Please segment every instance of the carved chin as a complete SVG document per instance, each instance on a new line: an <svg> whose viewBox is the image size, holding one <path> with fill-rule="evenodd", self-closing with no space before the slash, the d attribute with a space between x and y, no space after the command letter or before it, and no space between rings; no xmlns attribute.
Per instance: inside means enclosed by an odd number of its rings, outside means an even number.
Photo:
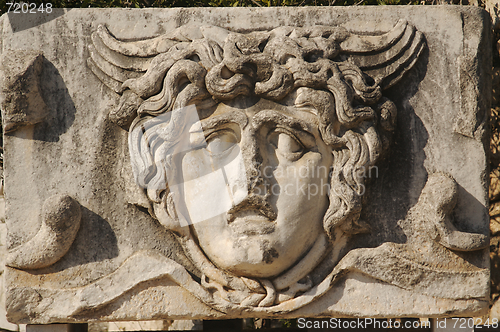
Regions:
<svg viewBox="0 0 500 332"><path fill-rule="evenodd" d="M279 274L289 267L290 262L281 255L277 248L270 244L268 240L263 240L258 237L253 236L252 239L247 237L233 243L231 252L227 252L224 257L209 255L209 258L220 268L239 276L265 278L274 276Z"/></svg>

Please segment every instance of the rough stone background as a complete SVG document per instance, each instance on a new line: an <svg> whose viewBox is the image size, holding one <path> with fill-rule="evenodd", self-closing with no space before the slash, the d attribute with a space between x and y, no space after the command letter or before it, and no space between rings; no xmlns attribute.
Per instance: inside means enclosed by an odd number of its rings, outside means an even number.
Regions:
<svg viewBox="0 0 500 332"><path fill-rule="evenodd" d="M491 269L491 302L492 308L489 316L500 318L500 53L500 21L499 16L500 0L486 1L486 7L492 14L493 21L496 26L494 44L498 51L495 52L493 78L493 100L491 110L491 136L490 179L490 190L489 194L490 206L490 224L491 240L490 247ZM130 325L130 328L123 325L114 327L95 326L94 331L106 331L111 327L110 331L115 331L120 330L124 331L137 330ZM5 228L2 223L0 230L3 236ZM0 255L0 264L3 263L3 251ZM0 202L0 214L3 214L3 207L1 206L3 202ZM6 330L16 330L14 325ZM2 238L0 246L6 244ZM0 331L7 328L8 327L0 326ZM0 195L3 195L3 190L0 188ZM162 321L158 321L158 324L166 324ZM0 268L1 274L4 268ZM0 217L3 221L3 217Z"/></svg>

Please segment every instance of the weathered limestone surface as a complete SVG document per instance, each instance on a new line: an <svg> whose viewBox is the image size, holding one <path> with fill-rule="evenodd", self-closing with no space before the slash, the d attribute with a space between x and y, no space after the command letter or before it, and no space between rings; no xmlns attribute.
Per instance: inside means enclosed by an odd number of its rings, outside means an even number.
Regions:
<svg viewBox="0 0 500 332"><path fill-rule="evenodd" d="M7 314L11 322L37 324L94 320L151 320L252 317L408 317L477 316L487 312L489 279L486 141L490 93L490 30L488 14L477 7L408 7L372 8L173 9L169 10L54 10L53 14L1 17L2 86L1 101L3 125L9 129L4 137L6 216L9 253L6 266Z"/></svg>
<svg viewBox="0 0 500 332"><path fill-rule="evenodd" d="M179 320L171 321L167 320L165 321L150 321L128 322L109 322L106 330L109 331L165 331L169 330L174 331L181 331L186 330L190 331L203 330L203 322L200 320ZM100 324L106 324L105 322Z"/></svg>
<svg viewBox="0 0 500 332"><path fill-rule="evenodd" d="M0 328L9 331L19 331L19 326L11 323L7 321L6 316L5 305L4 276L5 264L5 260L7 253L6 240L7 230L5 222L5 202L2 195L0 198L0 262L1 270L0 281L0 285L2 292L0 295Z"/></svg>

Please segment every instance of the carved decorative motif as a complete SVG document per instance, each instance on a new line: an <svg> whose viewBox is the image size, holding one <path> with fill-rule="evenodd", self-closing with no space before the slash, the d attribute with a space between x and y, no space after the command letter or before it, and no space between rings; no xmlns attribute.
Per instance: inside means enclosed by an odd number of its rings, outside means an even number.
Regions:
<svg viewBox="0 0 500 332"><path fill-rule="evenodd" d="M169 34L148 40L125 42L114 39L103 25L93 34L88 64L101 81L121 96L120 104L110 115L111 120L129 129L129 148L136 180L145 190L152 204L151 213L161 223L176 234L186 253L201 274L200 289L190 278L180 283L203 301L221 311L244 310L280 312L297 309L320 296L348 271L355 270L406 289L417 290L432 296L454 297L454 294L435 294L423 286L441 274L487 278L486 272L472 267L441 271L425 268L420 257L408 257L409 248L427 243L450 259L448 263L463 266L448 250L477 250L487 246L487 236L457 232L450 218L456 199L454 180L440 173L431 176L419 202L401 224L411 240L407 245L386 244L376 249L357 249L346 254L343 250L349 238L357 233L369 232L369 224L359 219L365 182L360 172L376 163L389 148L397 112L395 105L382 95L384 90L395 85L417 60L425 45L423 35L402 19L390 32L374 35L360 35L339 27L316 26L304 28L286 27L243 34L212 26L190 29L182 27ZM190 190L184 182L184 203L176 195L182 196L182 190L172 190L180 169L189 169L181 162L175 160L186 130L205 133L199 146L192 145L187 149L222 149L212 154L223 153L238 145L244 176L233 181L227 180L221 188L245 182L244 198L239 199L237 190L231 193L232 206L220 212L233 235L217 237L214 232L227 230L211 218L193 218L191 199L185 192L209 190L210 182L198 182L199 188ZM247 126L258 126L270 122L268 137L283 127L290 131L267 143L286 154L314 152L329 160L329 199L315 195L310 207L282 194L274 195L268 188L264 192L257 190L276 179L276 164L271 179L262 176L263 166L270 158L256 142L262 139L255 130L246 135ZM317 126L316 142L306 144L292 134L292 130L307 132L306 125L292 121L294 117ZM300 234L288 233L287 244L271 237L267 232L280 232L257 223L297 228ZM214 240L233 241L232 248L242 245L244 253L240 256L212 248L221 245ZM229 131L228 123L239 126L239 136L233 133L210 138L210 128ZM286 214L287 209L294 211L285 220L296 218L298 224L307 224L307 230L293 225L281 225L280 214ZM244 241L247 236L275 239L270 248L256 249L251 245L264 247L268 240ZM297 245L299 250L284 263L274 263ZM190 122L189 105L196 107L200 118ZM241 231L233 224L238 217L243 225ZM309 112L308 116L298 115L286 116L292 112ZM321 232L314 232L314 222L322 226ZM222 167L212 159L212 169ZM398 270L388 274L389 265ZM300 204L297 210L286 204ZM255 115L244 115L245 108ZM400 280L402 271L409 275Z"/></svg>
<svg viewBox="0 0 500 332"><path fill-rule="evenodd" d="M66 195L54 195L45 201L41 214L42 218L41 226L36 235L27 242L10 250L7 258L6 265L21 269L40 269L51 265L55 263L65 255L74 241L80 225L81 214L80 205L72 198Z"/></svg>
<svg viewBox="0 0 500 332"><path fill-rule="evenodd" d="M351 28L372 14L364 9L344 9L356 19L352 22L331 8L331 19L307 19L302 27L275 24L273 30L262 26L243 31L233 21L224 26L197 25L198 16L183 22L182 11L165 11L150 22L166 33L146 40L142 29L120 30L120 25L102 25L113 11L72 12L65 16L99 17L91 23L77 21L82 35L68 37L78 60L65 59L57 41L53 54L43 49L48 62L38 53L25 57L19 70L5 70L2 106L7 152L14 154L5 172L13 181L6 181L9 256L6 261L7 311L12 321L32 324L94 320L171 319L258 317L369 316L374 317L437 316L444 307L449 315L477 314L486 308L489 272L483 249L488 247L488 236L482 233L480 213L485 213L481 172L484 149L479 99L461 101L459 91L441 101L439 84L450 81L449 91L473 88L449 62L455 60L464 68L476 62L486 67L472 41L487 39L468 32L439 49L443 37L432 34L416 9L399 9L404 15L381 11L377 22L367 22L359 32ZM471 18L457 9L438 8L434 17L454 17L440 32ZM296 22L294 12L258 9L260 14L285 13L281 22ZM450 119L459 112L462 127L475 132L465 135ZM31 94L5 91L29 82ZM36 191L13 187L26 179L36 184ZM478 164L456 156L470 148ZM373 179L366 174L379 166L383 179ZM131 22L149 13L138 10L125 19ZM227 9L223 9L199 20L206 23ZM365 299L371 303L358 307L350 304ZM338 26L314 25L318 22L338 22ZM39 80L42 72L58 81ZM304 13L322 13L321 9L304 9ZM242 11L250 21L258 14ZM467 164L473 176L458 168ZM169 32L170 23L182 26ZM373 30L370 26L393 27ZM41 90L51 93L42 99ZM25 197L35 200L27 205Z"/></svg>
<svg viewBox="0 0 500 332"><path fill-rule="evenodd" d="M31 125L41 122L48 115L49 111L42 97L40 86L40 75L42 70L43 56L40 52L34 51L14 51L10 50L3 55L1 67L3 72L2 90L0 95L1 99L0 103L3 111L2 119L3 125L3 131L7 133L11 132L22 126Z"/></svg>

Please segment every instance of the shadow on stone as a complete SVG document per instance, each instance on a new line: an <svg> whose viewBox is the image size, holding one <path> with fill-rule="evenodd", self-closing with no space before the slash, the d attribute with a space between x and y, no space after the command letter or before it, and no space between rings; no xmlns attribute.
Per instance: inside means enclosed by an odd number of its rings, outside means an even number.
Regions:
<svg viewBox="0 0 500 332"><path fill-rule="evenodd" d="M75 118L76 109L65 83L58 70L52 63L44 58L42 73L40 79L41 88L44 100L51 111L44 121L35 126L33 139L48 142L58 142L61 135L66 132L73 123Z"/></svg>
<svg viewBox="0 0 500 332"><path fill-rule="evenodd" d="M44 7L37 6L35 9L25 7L23 13L23 8L16 9L14 4L10 11L7 15L11 28L14 33L18 32L35 27L53 20L67 13L72 8L64 9L51 9L51 13L47 13L46 3ZM36 11L39 9L43 9L45 11L43 13ZM36 15L33 15L33 11L35 11ZM27 5L31 5L33 4L25 3ZM29 13L25 13L27 9ZM31 16L30 14L31 9Z"/></svg>
<svg viewBox="0 0 500 332"><path fill-rule="evenodd" d="M364 175L367 179L365 202L360 219L369 223L372 231L366 234L358 234L357 247L376 247L386 242L406 243L406 236L397 221L405 218L408 211L417 201L419 195L411 194L416 192L420 193L426 182L428 174L424 166L424 162L426 158L424 149L427 144L429 135L425 125L416 113L414 108L409 101L417 92L422 81L426 76L429 57L428 49L424 49L419 60L414 67L400 83L387 90L387 96L394 101L398 108L397 125L389 152L382 161L372 169L366 170Z"/></svg>
<svg viewBox="0 0 500 332"><path fill-rule="evenodd" d="M78 235L73 245L73 250L69 249L77 254L70 260L72 265L79 265L94 262L98 262L116 257L118 256L119 252L116 235L107 221L103 218L89 209L82 207L82 224ZM86 241L83 239L92 239L92 242Z"/></svg>

